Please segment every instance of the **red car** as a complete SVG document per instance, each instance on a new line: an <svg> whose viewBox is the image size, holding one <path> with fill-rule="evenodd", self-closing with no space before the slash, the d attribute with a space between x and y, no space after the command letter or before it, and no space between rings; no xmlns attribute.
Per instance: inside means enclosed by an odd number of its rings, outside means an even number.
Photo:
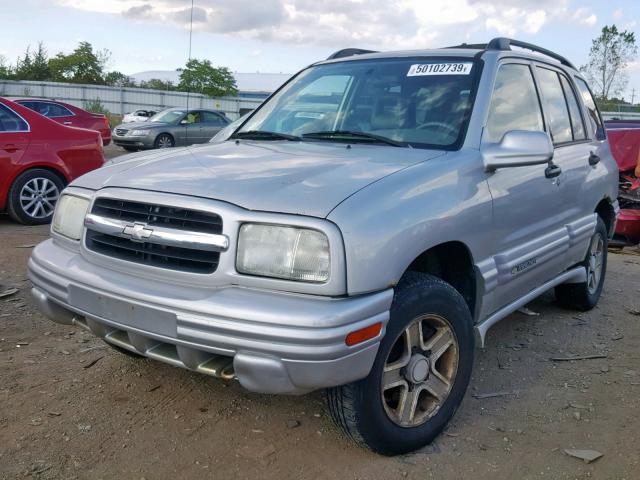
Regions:
<svg viewBox="0 0 640 480"><path fill-rule="evenodd" d="M64 125L82 128L99 131L103 140L103 145L108 145L111 141L111 131L108 119L105 115L101 114L92 113L67 103L62 102L55 100L39 98L13 98L12 96L11 100L53 120Z"/></svg>
<svg viewBox="0 0 640 480"><path fill-rule="evenodd" d="M30 225L47 223L51 220L55 205L64 186L77 177L99 167L104 164L102 139L99 133L95 131L64 126L11 101L0 97L0 211L6 210L14 220Z"/></svg>
<svg viewBox="0 0 640 480"><path fill-rule="evenodd" d="M621 209L617 221L614 242L620 245L635 245L640 243L640 121L607 121L605 124L612 153L619 167L620 175L619 205Z"/></svg>

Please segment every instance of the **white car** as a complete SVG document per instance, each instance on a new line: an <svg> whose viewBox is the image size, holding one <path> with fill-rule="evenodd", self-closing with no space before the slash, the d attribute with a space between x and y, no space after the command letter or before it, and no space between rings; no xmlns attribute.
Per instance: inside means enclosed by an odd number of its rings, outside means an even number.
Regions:
<svg viewBox="0 0 640 480"><path fill-rule="evenodd" d="M151 110L140 110L136 110L132 112L128 113L123 116L122 123L141 122L147 121L147 120L158 112Z"/></svg>

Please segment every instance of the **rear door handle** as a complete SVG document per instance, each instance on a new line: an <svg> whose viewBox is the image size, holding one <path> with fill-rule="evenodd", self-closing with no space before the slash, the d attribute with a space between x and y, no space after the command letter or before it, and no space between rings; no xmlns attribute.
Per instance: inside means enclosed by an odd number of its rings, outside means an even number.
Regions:
<svg viewBox="0 0 640 480"><path fill-rule="evenodd" d="M8 144L1 148L4 150L10 153L13 153L21 149L20 148L20 147L16 145L12 144Z"/></svg>
<svg viewBox="0 0 640 480"><path fill-rule="evenodd" d="M65 125L70 125L73 123L70 121L66 121L62 123Z"/></svg>
<svg viewBox="0 0 640 480"><path fill-rule="evenodd" d="M555 178L559 176L562 172L562 170L560 166L552 163L545 170L545 177L548 178Z"/></svg>
<svg viewBox="0 0 640 480"><path fill-rule="evenodd" d="M593 166L597 165L600 161L600 157L596 154L593 152L591 152L589 158L589 165Z"/></svg>

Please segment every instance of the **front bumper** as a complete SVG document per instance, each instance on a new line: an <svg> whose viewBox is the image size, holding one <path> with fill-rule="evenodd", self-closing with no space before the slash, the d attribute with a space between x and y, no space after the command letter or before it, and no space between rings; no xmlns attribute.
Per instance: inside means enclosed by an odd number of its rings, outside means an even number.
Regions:
<svg viewBox="0 0 640 480"><path fill-rule="evenodd" d="M352 347L347 346L344 340L348 333L378 322L386 326L393 294L393 289L358 297L335 298L268 291L231 286L220 288L201 288L135 277L91 263L79 254L48 240L34 248L28 267L35 301L44 314L60 323L81 325L106 341L148 357L217 377L237 379L247 389L253 392L299 394L322 388L341 385L366 377L372 366L385 328L378 337Z"/></svg>
<svg viewBox="0 0 640 480"><path fill-rule="evenodd" d="M148 149L153 147L154 138L144 137L121 137L113 135L111 139L115 145L123 147L132 147L144 149Z"/></svg>

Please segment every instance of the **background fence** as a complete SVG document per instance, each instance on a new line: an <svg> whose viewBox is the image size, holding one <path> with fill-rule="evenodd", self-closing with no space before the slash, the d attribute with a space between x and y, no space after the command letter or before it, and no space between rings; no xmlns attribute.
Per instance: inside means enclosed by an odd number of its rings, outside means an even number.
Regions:
<svg viewBox="0 0 640 480"><path fill-rule="evenodd" d="M0 80L0 96L40 97L60 100L82 108L86 102L98 100L111 114L122 115L137 109L161 110L168 107L210 108L222 111L231 119L235 119L244 111L256 108L262 101L258 99L227 97L208 97L201 94L172 91L163 91L137 88L117 87L50 82Z"/></svg>

